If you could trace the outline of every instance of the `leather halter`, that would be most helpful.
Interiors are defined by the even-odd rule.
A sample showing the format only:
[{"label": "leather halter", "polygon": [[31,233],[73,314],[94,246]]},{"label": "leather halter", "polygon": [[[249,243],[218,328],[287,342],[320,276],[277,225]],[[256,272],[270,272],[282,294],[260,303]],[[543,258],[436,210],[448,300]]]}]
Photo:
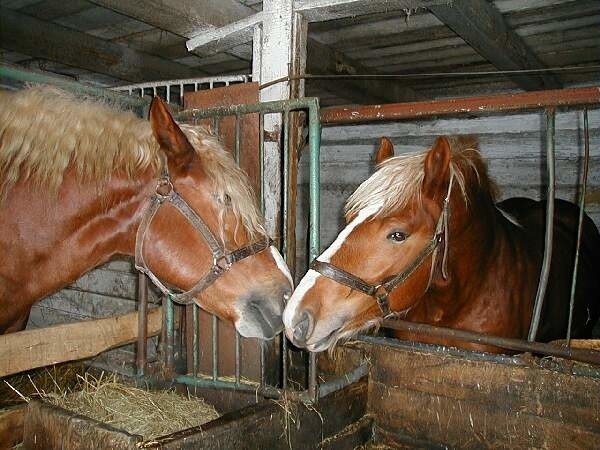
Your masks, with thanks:
[{"label": "leather halter", "polygon": [[448,276],[446,267],[447,257],[448,227],[449,201],[453,180],[453,174],[451,174],[448,189],[436,227],[434,234],[427,244],[403,271],[393,276],[387,278],[376,284],[371,284],[356,276],[330,263],[315,259],[309,268],[336,282],[361,292],[375,299],[384,317],[389,316],[394,313],[390,308],[389,301],[389,296],[394,289],[406,281],[421,265],[428,257],[432,254],[432,264],[427,290],[432,279],[435,267],[435,262],[440,245],[445,239],[446,243],[442,260],[442,275],[446,280]]},{"label": "leather halter", "polygon": [[[234,263],[265,250],[273,243],[267,238],[231,252],[228,252],[202,219],[176,191],[169,174],[166,157],[161,151],[160,155],[162,166],[161,175],[157,182],[155,192],[152,196],[137,231],[135,247],[135,268],[148,276],[161,292],[170,296],[176,302],[180,304],[192,304],[196,296],[211,285],[224,273],[229,270]],[[209,270],[190,290],[180,293],[176,293],[163,284],[153,272],[146,265],[143,255],[143,245],[146,234],[153,219],[160,208],[164,203],[170,203],[183,215],[202,236],[209,247],[212,254],[213,261],[212,266]]]}]

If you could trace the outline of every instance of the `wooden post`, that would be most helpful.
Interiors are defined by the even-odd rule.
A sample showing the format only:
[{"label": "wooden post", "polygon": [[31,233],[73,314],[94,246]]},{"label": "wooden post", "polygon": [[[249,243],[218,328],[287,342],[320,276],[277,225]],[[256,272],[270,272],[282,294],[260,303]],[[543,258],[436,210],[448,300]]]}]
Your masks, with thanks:
[{"label": "wooden post", "polygon": [[[280,78],[299,74],[304,70],[306,57],[306,21],[294,13],[293,0],[264,0],[263,8],[262,32],[255,32],[253,74],[260,73],[259,83],[263,84]],[[282,118],[274,115],[266,115],[264,122],[265,145],[264,150],[264,179],[263,184],[265,215],[269,233],[276,237],[280,235],[281,221],[282,182],[281,175],[281,134]],[[284,81],[260,90],[260,102],[290,99],[292,95],[289,81]],[[303,96],[303,89],[297,88],[294,93],[295,96]],[[260,49],[260,58],[256,58],[257,54],[256,49]]]}]

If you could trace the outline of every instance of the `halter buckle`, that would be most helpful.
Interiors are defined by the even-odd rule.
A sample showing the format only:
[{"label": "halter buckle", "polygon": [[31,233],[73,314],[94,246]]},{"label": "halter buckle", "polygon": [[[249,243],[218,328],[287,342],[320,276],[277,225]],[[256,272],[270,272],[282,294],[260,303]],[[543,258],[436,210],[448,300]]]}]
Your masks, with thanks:
[{"label": "halter buckle", "polygon": [[384,285],[385,284],[379,284],[374,287],[374,290],[372,295],[377,299],[379,299],[384,300],[388,298],[390,292],[387,289]]},{"label": "halter buckle", "polygon": [[232,264],[232,263],[228,257],[228,255],[222,255],[217,257],[213,257],[213,268],[217,273],[221,273],[227,271],[231,268]]},{"label": "halter buckle", "polygon": [[163,177],[158,179],[155,191],[156,196],[160,199],[163,200],[169,197],[172,192],[174,191],[174,187],[172,181],[167,177]]}]

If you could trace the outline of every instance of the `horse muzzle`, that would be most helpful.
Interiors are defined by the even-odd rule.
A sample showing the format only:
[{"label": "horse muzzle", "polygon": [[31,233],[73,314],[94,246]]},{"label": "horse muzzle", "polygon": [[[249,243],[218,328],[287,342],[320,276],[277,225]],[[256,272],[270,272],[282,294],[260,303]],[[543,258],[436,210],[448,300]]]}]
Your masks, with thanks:
[{"label": "horse muzzle", "polygon": [[285,301],[291,294],[291,287],[287,286],[283,287],[273,287],[263,290],[255,291],[244,297],[237,302],[238,318],[235,323],[238,332],[244,337],[249,337],[270,340],[283,330],[283,324],[282,317]]}]

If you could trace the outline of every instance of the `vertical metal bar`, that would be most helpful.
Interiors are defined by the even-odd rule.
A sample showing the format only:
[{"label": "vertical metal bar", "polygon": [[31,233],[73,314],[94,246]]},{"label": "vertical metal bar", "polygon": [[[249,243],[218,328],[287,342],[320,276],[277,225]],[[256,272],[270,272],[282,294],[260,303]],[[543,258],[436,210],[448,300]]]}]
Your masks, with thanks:
[{"label": "vertical metal bar", "polygon": [[584,216],[586,189],[587,191],[587,182],[589,167],[589,137],[588,114],[587,108],[584,108],[583,112],[584,124],[584,159],[583,172],[580,197],[579,208],[578,226],[577,230],[576,249],[573,270],[570,297],[570,301],[569,318],[566,339],[567,346],[571,345],[570,344],[575,297],[577,280],[577,273],[581,241],[582,229]]},{"label": "vertical metal bar", "polygon": [[235,150],[234,154],[235,160],[238,165],[240,165],[240,158],[241,160],[240,154],[241,148],[240,150],[241,130],[241,122],[240,113],[236,113],[235,118]]},{"label": "vertical metal bar", "polygon": [[220,117],[218,116],[214,116],[213,119],[213,123],[214,135],[217,136],[219,135],[219,129]]},{"label": "vertical metal bar", "polygon": [[218,374],[218,319],[214,314],[212,317],[212,377],[213,381],[216,381]]},{"label": "vertical metal bar", "polygon": [[284,331],[281,333],[282,345],[282,387],[284,390],[287,389],[288,374],[287,343],[287,338]]},{"label": "vertical metal bar", "polygon": [[154,96],[158,95],[157,94],[157,90],[156,86],[154,86],[152,87],[153,95]]},{"label": "vertical metal bar", "polygon": [[193,316],[193,311],[196,306],[192,303],[185,306],[185,338],[186,360],[186,374],[194,374],[194,339],[196,334],[196,330],[194,329]]},{"label": "vertical metal bar", "polygon": [[264,178],[264,113],[260,112],[259,115],[259,165],[260,187],[260,192],[259,194],[261,211],[263,215],[265,211],[264,186],[265,181]]},{"label": "vertical metal bar", "polygon": [[317,257],[320,253],[320,147],[321,131],[319,117],[318,105],[309,109],[309,148],[310,152],[309,167],[309,263]]},{"label": "vertical metal bar", "polygon": [[535,341],[539,325],[540,318],[549,275],[551,258],[552,258],[553,233],[554,213],[555,183],[555,150],[554,146],[555,142],[555,110],[550,108],[545,111],[546,121],[546,153],[548,177],[546,213],[545,246],[540,278],[536,295],[533,314],[528,337],[528,341]]},{"label": "vertical metal bar", "polygon": [[198,90],[198,83],[194,83],[194,89],[196,93]]},{"label": "vertical metal bar", "polygon": [[182,83],[181,82],[179,86],[180,88],[180,94],[179,92],[180,99],[180,104],[183,105],[184,101],[183,102],[184,94],[184,84]]},{"label": "vertical metal bar", "polygon": [[163,297],[163,305],[165,317],[165,338],[166,342],[165,349],[165,365],[168,370],[172,370],[174,367],[174,304],[172,299],[168,294]]},{"label": "vertical metal bar", "polygon": [[170,86],[168,83],[166,86],[166,99],[167,103],[170,103],[171,101],[171,97]]},{"label": "vertical metal bar", "polygon": [[260,346],[260,387],[264,389],[266,382],[266,344],[264,340],[261,340],[259,344]]},{"label": "vertical metal bar", "polygon": [[240,334],[239,334],[236,329],[235,336],[235,379],[236,385],[240,385],[241,373],[241,366],[240,355],[241,343]]},{"label": "vertical metal bar", "polygon": [[146,275],[138,272],[138,334],[136,360],[137,375],[141,376],[145,374],[146,363],[147,359],[147,316],[148,294],[148,281]]},{"label": "vertical metal bar", "polygon": [[213,81],[210,81],[209,84],[209,89],[213,89]]},{"label": "vertical metal bar", "polygon": [[193,306],[193,313],[192,320],[194,332],[193,345],[193,374],[197,376],[199,364],[199,343],[200,337],[199,335],[198,316],[199,307],[195,304]]},{"label": "vertical metal bar", "polygon": [[288,221],[289,179],[289,109],[285,109],[283,115],[283,124],[284,128],[283,133],[283,194],[282,217],[282,254],[285,260],[287,260],[288,246],[288,229],[287,225]]},{"label": "vertical metal bar", "polygon": [[[309,108],[309,148],[310,152],[309,167],[309,263],[317,257],[320,253],[320,146],[321,132],[319,118],[319,111],[318,104],[314,104],[316,105]],[[308,389],[310,397],[315,402],[318,395],[316,361],[316,353],[311,352],[309,355],[309,372]]]}]

